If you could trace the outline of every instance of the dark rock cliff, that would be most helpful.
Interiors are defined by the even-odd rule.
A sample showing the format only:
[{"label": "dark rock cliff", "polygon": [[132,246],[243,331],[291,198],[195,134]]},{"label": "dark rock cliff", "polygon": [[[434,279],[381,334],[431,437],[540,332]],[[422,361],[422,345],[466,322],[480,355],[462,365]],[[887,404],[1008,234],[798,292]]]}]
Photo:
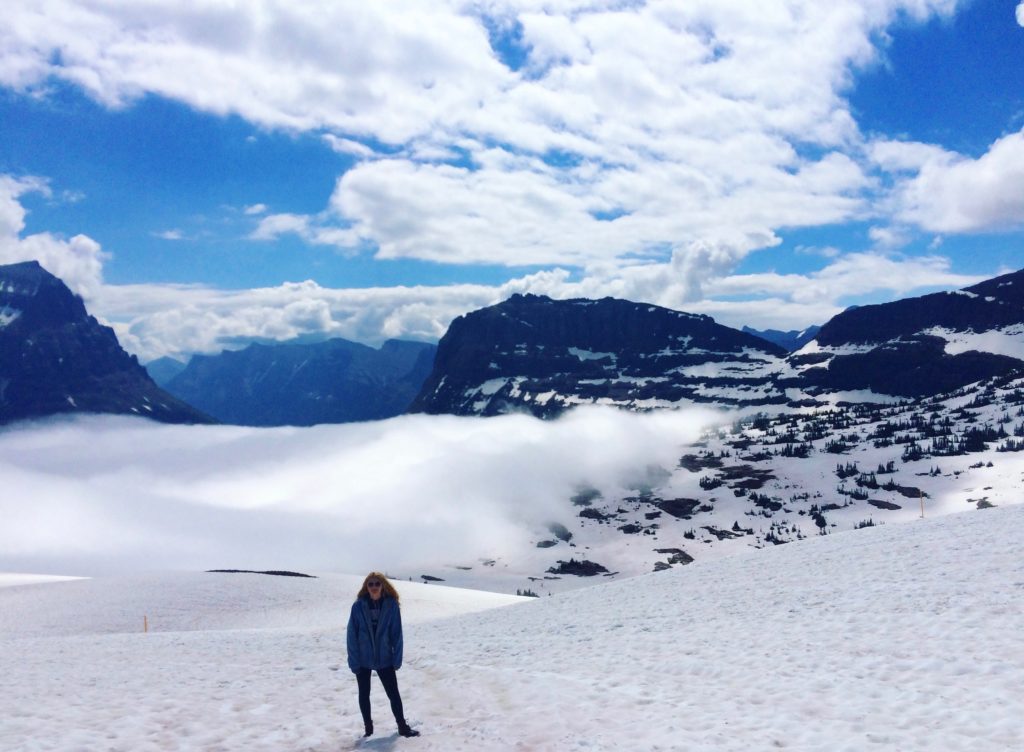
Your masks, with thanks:
[{"label": "dark rock cliff", "polygon": [[71,292],[63,282],[34,261],[0,266],[0,423],[64,413],[109,413],[138,415],[170,423],[207,423],[213,421],[207,416],[157,387],[137,360],[122,349],[112,329],[101,325],[88,313],[82,300]]},{"label": "dark rock cliff", "polygon": [[839,314],[823,326],[812,343],[790,357],[789,362],[800,374],[795,378],[783,378],[780,384],[820,393],[825,391],[869,389],[877,393],[905,397],[921,397],[949,391],[989,377],[1010,375],[1024,368],[1024,269],[958,291],[938,293],[852,309]]},{"label": "dark rock cliff", "polygon": [[516,295],[504,302],[457,318],[440,342],[433,370],[410,410],[417,412],[488,416],[522,409],[540,416],[554,415],[575,404],[606,404],[640,410],[684,403],[716,403],[726,405],[774,404],[786,399],[771,383],[771,376],[782,364],[786,351],[762,339],[715,323],[710,317],[684,313],[650,305],[609,298],[598,300],[553,300],[544,296]]}]

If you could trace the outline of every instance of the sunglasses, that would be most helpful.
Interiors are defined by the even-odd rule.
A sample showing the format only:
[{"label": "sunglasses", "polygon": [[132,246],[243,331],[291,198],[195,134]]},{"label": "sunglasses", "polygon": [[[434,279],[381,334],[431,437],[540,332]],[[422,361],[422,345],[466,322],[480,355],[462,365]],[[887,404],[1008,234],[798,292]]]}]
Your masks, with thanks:
[{"label": "sunglasses", "polygon": [[378,588],[382,586],[382,582],[368,582],[367,585],[368,588]]}]

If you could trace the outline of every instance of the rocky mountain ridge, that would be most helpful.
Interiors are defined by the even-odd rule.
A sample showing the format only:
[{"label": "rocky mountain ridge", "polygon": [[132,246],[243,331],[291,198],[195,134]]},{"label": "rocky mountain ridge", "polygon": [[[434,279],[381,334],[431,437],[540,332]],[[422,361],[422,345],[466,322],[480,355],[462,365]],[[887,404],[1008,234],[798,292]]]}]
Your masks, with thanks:
[{"label": "rocky mountain ridge", "polygon": [[957,291],[943,292],[847,310],[827,322],[812,341],[788,358],[796,373],[792,378],[782,376],[781,385],[800,388],[812,395],[848,390],[867,390],[882,395],[901,397],[925,397],[953,390],[984,379],[1017,373],[1024,365],[1024,269]]},{"label": "rocky mountain ridge", "polygon": [[66,413],[101,413],[132,414],[172,423],[210,423],[212,419],[157,387],[137,360],[121,348],[113,331],[89,315],[81,298],[73,294],[61,280],[48,272],[36,261],[0,266],[0,423]]},{"label": "rocky mountain ridge", "polygon": [[715,323],[712,318],[614,298],[559,300],[533,295],[514,295],[505,302],[455,318],[439,344],[434,368],[410,411],[488,416],[522,409],[547,418],[578,404],[603,404],[638,410],[697,403],[736,406],[783,404],[787,398],[772,382],[773,375],[784,367],[786,350],[763,339]]},{"label": "rocky mountain ridge", "polygon": [[839,400],[868,402],[934,396],[988,378],[1013,375],[1024,369],[1024,271],[1017,271],[962,290],[848,309],[825,324],[810,341],[792,353],[762,338],[767,333],[730,329],[710,318],[623,300],[557,300],[535,295],[516,295],[505,302],[458,317],[440,342],[434,369],[410,410],[417,412],[486,416],[522,410],[547,418],[579,404],[600,404],[643,410],[702,404],[744,408],[825,405]]}]

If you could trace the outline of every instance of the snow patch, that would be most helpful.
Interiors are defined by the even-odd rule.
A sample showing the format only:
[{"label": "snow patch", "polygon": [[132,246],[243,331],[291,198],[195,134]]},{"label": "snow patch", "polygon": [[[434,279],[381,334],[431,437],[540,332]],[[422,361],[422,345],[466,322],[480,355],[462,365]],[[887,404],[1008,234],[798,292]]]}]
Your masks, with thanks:
[{"label": "snow patch", "polygon": [[567,351],[581,361],[598,360],[609,359],[613,362],[617,362],[617,354],[610,352],[597,352],[571,347]]},{"label": "snow patch", "polygon": [[947,354],[954,355],[970,351],[985,352],[1024,360],[1024,324],[1016,324],[1000,330],[994,330],[978,333],[971,331],[961,332],[942,327],[934,327],[922,333],[939,337],[946,340],[945,350]]},{"label": "snow patch", "polygon": [[863,388],[862,390],[852,390],[838,391],[820,394],[815,394],[813,398],[818,401],[834,405],[840,402],[859,403],[897,404],[907,398],[874,392]]},{"label": "snow patch", "polygon": [[476,392],[478,395],[485,396],[491,396],[498,392],[502,388],[506,385],[508,379],[502,378],[497,378],[485,381],[479,386]]},{"label": "snow patch", "polygon": [[85,579],[81,577],[73,576],[50,575],[23,573],[8,573],[0,572],[0,588],[27,585],[34,585]]}]

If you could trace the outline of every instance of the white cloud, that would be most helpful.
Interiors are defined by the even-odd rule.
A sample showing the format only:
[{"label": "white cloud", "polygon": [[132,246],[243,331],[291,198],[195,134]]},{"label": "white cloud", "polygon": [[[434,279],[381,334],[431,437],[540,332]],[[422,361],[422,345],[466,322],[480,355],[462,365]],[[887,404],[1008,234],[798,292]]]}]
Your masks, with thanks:
[{"label": "white cloud", "polygon": [[37,259],[49,272],[59,277],[76,293],[89,300],[97,293],[102,284],[102,265],[106,255],[97,242],[85,235],[79,234],[69,239],[64,239],[47,232],[24,235],[26,210],[19,199],[26,194],[35,192],[50,196],[50,190],[45,180],[33,177],[17,178],[0,174],[0,265]]},{"label": "white cloud", "polygon": [[310,281],[248,290],[222,290],[199,286],[165,285],[104,285],[90,310],[114,328],[122,345],[145,361],[165,355],[186,356],[194,352],[210,353],[229,349],[248,339],[286,340],[308,333],[320,333],[375,345],[389,338],[438,340],[452,319],[464,312],[499,302],[500,288],[470,285],[352,289],[329,289]]},{"label": "white cloud", "polygon": [[315,6],[272,0],[234,5],[199,3],[91,4],[57,2],[13,9],[2,40],[5,53],[0,81],[22,89],[43,86],[50,75],[80,85],[99,101],[118,107],[149,91],[218,114],[235,113],[266,126],[300,129],[330,128],[349,133],[372,133],[392,144],[410,139],[442,113],[464,111],[489,90],[504,84],[510,75],[491,55],[484,28],[446,3],[426,4],[405,0],[381,4],[343,0]]},{"label": "white cloud", "polygon": [[183,239],[183,232],[179,229],[168,229],[170,230],[159,231],[152,234],[161,239],[174,241]]},{"label": "white cloud", "polygon": [[1020,26],[1024,27],[1024,1],[1016,7],[1015,13],[1017,22]]},{"label": "white cloud", "polygon": [[338,153],[346,154],[362,158],[372,158],[376,153],[371,149],[363,144],[348,138],[344,138],[328,133],[323,136],[324,142],[328,144],[332,150]]},{"label": "white cloud", "polygon": [[310,220],[307,216],[285,213],[268,215],[261,218],[256,228],[250,235],[250,239],[257,240],[274,240],[284,234],[293,233],[305,236],[309,232]]},{"label": "white cloud", "polygon": [[[830,261],[824,269],[807,275],[787,274],[730,275],[737,258],[736,242],[700,243],[675,252],[669,262],[641,261],[630,265],[592,264],[587,275],[575,280],[567,269],[557,268],[533,273],[496,286],[464,284],[383,288],[327,289],[312,281],[248,290],[221,290],[198,285],[103,285],[101,271],[105,255],[94,241],[81,235],[65,241],[46,233],[22,236],[26,211],[18,199],[28,191],[48,192],[46,181],[0,176],[0,260],[4,263],[36,259],[87,298],[90,311],[114,327],[123,346],[146,361],[165,355],[186,356],[194,352],[213,353],[253,339],[287,340],[310,332],[376,344],[388,338],[438,340],[455,317],[523,292],[542,294],[557,298],[611,296],[713,315],[727,325],[766,328],[797,328],[823,322],[843,308],[843,299],[872,294],[899,297],[924,289],[963,287],[981,278],[951,273],[948,260],[940,257],[901,257],[876,253],[836,255],[821,251]],[[310,227],[307,218],[281,214],[263,217],[257,233],[301,232],[312,238],[331,229]],[[880,227],[875,233],[877,243],[890,236]]]},{"label": "white cloud", "polygon": [[806,274],[784,274],[768,273],[725,276],[708,285],[706,298],[688,307],[691,311],[711,315],[724,324],[739,328],[746,324],[755,328],[801,329],[810,324],[822,324],[855,301],[867,295],[886,300],[920,294],[937,289],[958,289],[982,281],[985,277],[952,273],[948,259],[936,256],[924,257],[902,257],[875,252],[849,254],[839,257],[817,272]]},{"label": "white cloud", "polygon": [[[150,92],[211,113],[234,113],[267,127],[321,131],[330,146],[362,160],[342,176],[328,207],[315,216],[265,216],[253,237],[271,240],[284,232],[351,251],[373,249],[383,258],[415,258],[455,264],[630,266],[639,258],[670,263],[677,272],[697,275],[679,283],[692,292],[708,275],[700,269],[708,246],[728,265],[776,242],[775,229],[841,222],[868,214],[874,184],[859,160],[860,134],[842,95],[854,68],[873,61],[873,37],[905,12],[916,18],[952,12],[954,0],[848,0],[652,2],[641,4],[570,2],[336,2],[318,6],[272,0],[232,5],[178,4],[88,4],[57,0],[47,4],[17,4],[0,36],[0,82],[28,92],[46,86],[50,76],[75,83],[109,106],[120,106]],[[509,70],[489,43],[487,24],[520,25],[526,58],[523,71]],[[383,160],[366,143],[382,143],[390,156]]]},{"label": "white cloud", "polygon": [[904,246],[911,241],[911,234],[906,228],[889,226],[884,227],[880,226],[870,227],[868,233],[869,237],[878,248],[885,249],[896,249]]},{"label": "white cloud", "polygon": [[980,158],[974,159],[933,147],[916,144],[883,143],[875,146],[874,155],[881,165],[897,165],[914,173],[897,182],[893,192],[893,210],[898,219],[932,232],[957,233],[1015,229],[1024,226],[1024,162],[1024,131],[1000,138]]},{"label": "white cloud", "polygon": [[164,426],[129,418],[93,418],[22,427],[0,434],[0,474],[4,479],[4,494],[0,495],[0,570],[33,571],[32,562],[44,559],[82,575],[144,569],[233,567],[359,571],[380,568],[406,570],[440,560],[470,565],[523,548],[546,533],[546,525],[577,513],[568,500],[582,483],[611,492],[652,465],[675,466],[681,443],[694,440],[711,414],[695,412],[643,415],[591,407],[548,422],[517,414],[484,420],[437,416],[406,416],[394,420],[299,430]]},{"label": "white cloud", "polygon": [[[525,290],[559,297],[608,295],[715,314],[726,323],[796,328],[828,319],[846,297],[885,291],[903,295],[930,286],[958,286],[977,280],[949,273],[948,262],[816,249],[829,265],[809,275],[732,275],[745,255],[779,245],[777,230],[859,220],[872,221],[871,240],[879,250],[898,248],[912,225],[937,232],[960,232],[1020,222],[1020,133],[1002,140],[976,161],[922,143],[864,142],[843,95],[856,68],[873,63],[876,36],[896,19],[952,13],[955,0],[717,1],[629,3],[534,0],[365,3],[341,0],[320,7],[269,0],[240,4],[90,3],[55,0],[46,4],[16,4],[0,34],[0,83],[39,95],[53,78],[72,82],[113,108],[152,92],[210,113],[235,113],[265,127],[316,131],[332,148],[355,158],[322,211],[307,215],[271,212],[263,203],[241,209],[256,220],[252,240],[273,241],[288,233],[350,253],[374,252],[382,259],[420,259],[447,264],[540,265],[547,269],[495,286],[477,285],[331,290],[307,281],[248,291],[160,285],[100,286],[100,247],[83,235],[66,242],[45,234],[22,238],[24,211],[16,197],[35,188],[8,178],[5,203],[0,189],[0,228],[5,258],[24,257],[30,245],[64,264],[62,276],[93,295],[95,312],[112,323],[126,346],[141,357],[215,351],[249,336],[284,339],[313,330],[376,344],[387,336],[437,339],[454,316]],[[523,29],[524,69],[510,70],[489,44],[486,20]],[[879,207],[876,198],[891,175],[897,179],[889,205]]]}]

